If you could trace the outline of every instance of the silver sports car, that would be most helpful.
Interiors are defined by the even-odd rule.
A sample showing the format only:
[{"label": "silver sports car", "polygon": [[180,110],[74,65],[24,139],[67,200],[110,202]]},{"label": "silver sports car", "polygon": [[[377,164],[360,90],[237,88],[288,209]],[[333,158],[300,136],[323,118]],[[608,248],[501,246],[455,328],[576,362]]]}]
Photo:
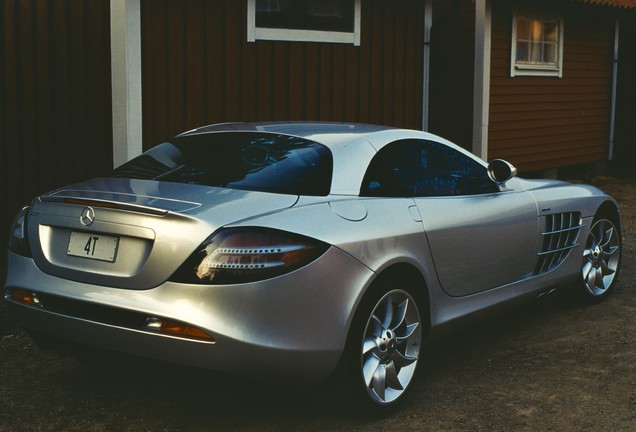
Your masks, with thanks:
[{"label": "silver sports car", "polygon": [[266,380],[296,383],[319,383],[341,370],[349,389],[367,406],[385,409],[402,400],[413,380],[425,338],[458,319],[520,298],[540,295],[558,286],[567,286],[584,302],[603,300],[616,284],[621,258],[620,216],[617,204],[610,196],[591,186],[518,178],[512,164],[494,159],[489,165],[452,143],[426,132],[359,124],[317,123],[229,123],[209,126],[186,132],[115,169],[111,176],[64,187],[36,198],[18,214],[11,229],[5,297],[18,319],[37,332],[96,346]]}]

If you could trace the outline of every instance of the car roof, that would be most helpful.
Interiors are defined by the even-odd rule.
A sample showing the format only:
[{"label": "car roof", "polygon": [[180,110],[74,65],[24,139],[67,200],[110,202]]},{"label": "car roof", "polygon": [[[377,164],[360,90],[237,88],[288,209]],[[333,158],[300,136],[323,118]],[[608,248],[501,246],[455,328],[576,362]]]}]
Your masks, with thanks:
[{"label": "car roof", "polygon": [[296,136],[309,139],[314,136],[318,135],[326,138],[330,137],[334,138],[346,136],[361,136],[381,131],[390,130],[395,130],[396,128],[388,126],[375,125],[359,123],[331,122],[307,121],[277,121],[275,122],[231,122],[214,124],[201,127],[185,132],[180,135],[187,135],[213,132],[234,131],[256,131],[282,134]]},{"label": "car roof", "polygon": [[403,139],[424,139],[436,141],[450,146],[474,158],[469,152],[440,137],[426,132],[385,126],[359,123],[329,122],[234,122],[214,124],[202,127],[185,132],[179,136],[224,132],[257,132],[281,134],[299,137],[325,145],[332,152],[334,163],[331,190],[331,194],[338,195],[357,195],[364,175],[369,164],[374,155],[385,145],[391,142]]}]

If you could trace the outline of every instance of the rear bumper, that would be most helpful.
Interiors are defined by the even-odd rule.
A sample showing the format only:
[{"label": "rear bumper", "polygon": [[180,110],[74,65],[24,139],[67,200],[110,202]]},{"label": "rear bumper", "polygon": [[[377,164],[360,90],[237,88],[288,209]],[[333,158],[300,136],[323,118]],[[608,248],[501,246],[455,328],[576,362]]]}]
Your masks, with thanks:
[{"label": "rear bumper", "polygon": [[[278,278],[251,284],[224,286],[207,286],[166,283],[150,290],[131,290],[106,287],[61,279],[42,272],[31,259],[9,253],[9,268],[5,296],[15,317],[24,325],[39,332],[102,348],[269,381],[310,384],[324,381],[333,371],[345,346],[348,329],[356,306],[373,273],[355,260],[337,249],[332,248],[320,258],[305,268]],[[111,309],[115,315],[160,317],[186,323],[203,330],[214,338],[214,342],[201,341],[159,334],[144,330],[144,326],[135,324],[135,320],[118,320],[104,319]],[[9,294],[15,288],[40,294],[43,300],[40,306],[26,306],[11,299]],[[46,297],[54,298],[60,302],[88,305],[87,313],[75,314],[67,309],[47,308]],[[99,308],[101,313],[92,315],[90,311]],[[344,274],[332,269],[348,269]]]},{"label": "rear bumper", "polygon": [[132,330],[74,318],[18,305],[9,301],[13,316],[29,328],[45,334],[49,334],[83,344],[148,358],[218,371],[263,380],[291,384],[297,383],[310,384],[320,383],[326,379],[332,371],[340,355],[339,351],[322,350],[313,352],[301,351],[279,350],[269,347],[251,345],[237,341],[223,339],[213,344]]}]

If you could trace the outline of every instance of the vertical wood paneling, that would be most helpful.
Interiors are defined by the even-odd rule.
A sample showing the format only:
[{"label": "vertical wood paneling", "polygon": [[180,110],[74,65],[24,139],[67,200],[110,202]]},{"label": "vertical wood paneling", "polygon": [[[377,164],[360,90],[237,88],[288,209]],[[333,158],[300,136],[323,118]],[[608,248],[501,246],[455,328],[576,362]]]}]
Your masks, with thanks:
[{"label": "vertical wood paneling", "polygon": [[0,6],[0,182],[0,200],[3,204],[0,216],[0,242],[6,241],[6,229],[18,208],[39,193],[70,183],[108,172],[112,166],[112,148],[110,80],[109,0],[3,0]]},{"label": "vertical wood paneling", "polygon": [[[0,67],[0,131],[6,131],[9,119],[7,102],[8,96],[8,92],[6,87],[7,75],[6,67]],[[7,33],[6,28],[11,26],[7,17],[9,10],[5,2],[0,5],[0,28],[4,29],[2,39],[0,39],[0,60],[4,62],[9,61],[9,54],[7,48]],[[4,169],[4,161],[9,159],[8,145],[4,142],[0,142],[0,163]],[[5,221],[6,217],[3,214],[0,218],[0,231],[5,227]],[[0,132],[0,136],[3,140],[8,134]],[[0,181],[8,180],[3,175],[0,179]]]},{"label": "vertical wood paneling", "polygon": [[431,60],[429,130],[447,138],[468,150],[472,150],[473,95],[475,34],[475,8],[473,0],[434,0],[433,21],[431,40]]},{"label": "vertical wood paneling", "polygon": [[4,204],[0,213],[0,242],[4,242],[7,236],[2,234],[7,233],[8,225],[21,204],[17,202],[29,189],[17,183],[15,177],[19,171],[15,168],[24,166],[20,149],[20,133],[19,120],[20,112],[17,81],[19,72],[16,67],[8,67],[18,63],[17,33],[16,28],[17,14],[15,2],[2,2],[1,17],[2,28],[0,30],[3,36],[0,40],[2,47],[0,67],[0,119],[0,132],[1,170],[0,198]]},{"label": "vertical wood paneling", "polygon": [[[167,104],[168,118],[168,125],[171,129],[175,124],[183,123],[186,119],[187,111],[185,100],[186,91],[187,70],[186,68],[188,56],[187,43],[186,10],[182,8],[174,10],[164,29],[156,29],[159,31],[165,31],[167,34],[167,46],[166,48],[168,77],[172,77],[167,82],[168,106]],[[144,45],[142,41],[142,50]]]},{"label": "vertical wood paneling", "polygon": [[[209,123],[208,118],[223,118],[224,107],[223,102],[225,95],[225,70],[220,66],[221,60],[226,56],[224,40],[218,37],[219,32],[225,32],[225,1],[217,1],[206,2],[205,19],[206,23],[205,48],[203,55],[205,59],[205,67],[201,73],[205,76],[206,88],[205,96],[206,100],[206,119],[203,123]],[[142,3],[142,25],[147,22],[150,29],[157,23],[148,15],[148,11],[165,17],[165,8],[151,7],[151,3]],[[151,47],[160,52],[161,48],[160,40],[153,43],[146,42],[154,40],[151,32],[144,40],[144,49]],[[147,80],[152,81],[157,93],[161,93],[161,89],[168,77],[165,76]],[[167,130],[152,136],[165,138],[171,135]],[[148,143],[152,138],[145,132],[144,137],[144,143]],[[152,118],[161,110],[156,110],[156,112],[145,116],[145,118]],[[154,94],[146,96],[154,99]],[[144,78],[148,75],[144,69]],[[153,128],[145,128],[147,132]],[[160,100],[158,105],[162,106]]]},{"label": "vertical wood paneling", "polygon": [[[215,37],[220,39],[225,42],[226,46],[225,56],[217,58],[220,63],[225,65],[225,93],[224,108],[225,120],[234,121],[242,120],[243,108],[249,101],[244,100],[242,83],[243,71],[241,57],[241,53],[244,46],[243,18],[246,14],[245,9],[245,2],[239,1],[225,5],[226,14],[224,33],[216,33]],[[284,68],[287,60],[283,59],[278,66],[279,70],[277,75],[281,76],[285,76]],[[189,7],[188,1],[186,2],[179,7]],[[280,95],[284,97],[285,92]],[[208,71],[201,71],[205,74]],[[286,55],[284,51],[281,55]]]},{"label": "vertical wood paneling", "polygon": [[144,117],[144,129],[148,128],[165,134],[170,128],[169,122],[170,114],[168,107],[169,103],[169,94],[167,86],[168,76],[168,66],[170,59],[166,54],[166,48],[168,44],[169,37],[166,17],[161,12],[161,8],[158,3],[165,3],[165,0],[157,0],[158,7],[147,11],[157,23],[157,28],[145,26],[142,20],[142,33],[144,38],[152,37],[162,42],[160,44],[143,46],[142,48],[143,66],[144,74],[149,74],[155,77],[153,80],[142,80],[143,91],[143,95],[152,94],[154,102],[164,107],[161,111],[158,110],[154,116]]},{"label": "vertical wood paneling", "polygon": [[320,64],[321,60],[320,44],[309,44],[305,52],[305,69],[306,83],[305,87],[307,103],[305,105],[305,118],[319,118],[319,110],[320,106],[319,101],[321,90],[319,76],[320,78],[320,72],[319,68],[308,65],[308,59],[316,59],[316,64]]},{"label": "vertical wood paneling", "polygon": [[233,0],[142,0],[144,111],[144,147],[149,148],[185,130],[205,124],[226,121],[291,120],[325,120],[381,123],[414,128],[421,128],[422,98],[423,2],[419,0],[404,0],[397,3],[386,0],[364,0],[362,6],[362,39],[360,47],[343,44],[261,41],[249,44],[246,40],[246,2]]},{"label": "vertical wood paneling", "polygon": [[[258,106],[261,98],[257,91],[258,89],[258,76],[250,71],[259,70],[259,58],[257,50],[252,46],[248,45],[245,50],[242,51],[242,61],[241,65],[242,73],[242,85],[243,99],[252,95],[255,97],[253,103],[247,104],[243,107],[246,116],[250,118],[256,118],[258,114],[259,108]],[[205,117],[205,111],[200,114]]]},{"label": "vertical wood paneling", "polygon": [[332,100],[332,95],[336,92],[333,88],[333,76],[331,72],[332,68],[332,46],[324,44],[321,47],[321,53],[320,62],[315,66],[321,69],[320,70],[321,74],[318,83],[320,84],[321,90],[319,98],[320,110],[320,114],[319,119],[328,119],[332,110],[330,101]]},{"label": "vertical wood paneling", "polygon": [[[369,118],[374,119],[382,118],[384,105],[383,94],[383,78],[385,59],[384,61],[385,50],[377,49],[369,52],[369,62],[365,66],[369,72],[371,81],[371,87],[369,91],[370,99],[370,113]],[[384,42],[384,25],[383,12],[381,8],[382,4],[371,10],[365,10],[369,19],[364,21],[368,23],[365,27],[369,33],[363,32],[362,39],[373,47],[381,47]]]},{"label": "vertical wood paneling", "polygon": [[[205,58],[202,56],[193,57],[186,51],[185,61],[186,63],[186,84],[185,89],[188,102],[185,106],[186,114],[186,118],[190,118],[202,124],[204,120],[204,114],[206,106],[205,95],[205,82],[204,75],[199,72],[205,65]],[[188,9],[185,18],[185,24],[187,35],[185,46],[193,52],[200,53],[205,52],[204,39],[201,35],[205,35],[205,6],[206,0],[197,0],[192,2],[192,7]]]},{"label": "vertical wood paneling", "polygon": [[[36,79],[34,72],[33,40],[34,36],[32,30],[33,4],[25,2],[19,2],[16,6],[16,42],[19,54],[16,56],[17,78],[20,93],[16,106],[20,113],[30,114],[26,116],[18,115],[18,127],[20,131],[20,142],[36,144],[35,134],[37,121],[35,94],[34,90]],[[40,173],[48,179],[50,172],[44,169],[44,159],[33,157],[32,164],[35,173]],[[34,156],[31,152],[23,151],[18,153],[17,159],[19,166],[29,166],[28,159]],[[34,186],[32,180],[28,178],[26,186],[30,188]],[[44,150],[43,145],[39,150]]]},{"label": "vertical wood paneling", "polygon": [[621,19],[620,26],[620,41],[618,71],[618,79],[615,136],[614,145],[614,160],[619,163],[632,169],[632,173],[636,171],[633,167],[636,162],[636,118],[634,107],[636,99],[636,17],[632,17]]},{"label": "vertical wood paneling", "polygon": [[540,170],[608,159],[608,155],[614,21],[605,9],[581,7],[558,10],[548,7],[544,12],[562,14],[564,19],[564,48],[563,77],[509,77],[512,11],[506,1],[496,1],[494,6],[493,25],[490,122],[489,131],[489,156],[493,158],[500,157],[508,159],[522,171]]}]

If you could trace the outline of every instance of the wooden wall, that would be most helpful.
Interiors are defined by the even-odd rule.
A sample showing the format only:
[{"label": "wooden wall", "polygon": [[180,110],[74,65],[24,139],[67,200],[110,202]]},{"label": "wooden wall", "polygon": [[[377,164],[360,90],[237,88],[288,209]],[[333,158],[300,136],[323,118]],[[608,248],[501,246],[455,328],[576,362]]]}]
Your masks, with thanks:
[{"label": "wooden wall", "polygon": [[605,9],[596,7],[569,7],[562,12],[564,17],[564,46],[563,77],[510,77],[510,55],[512,12],[508,1],[493,1],[493,16],[489,142],[489,158],[505,158],[514,164],[522,171],[542,170],[608,159],[614,32],[614,20]]},{"label": "wooden wall", "polygon": [[433,22],[431,40],[431,64],[429,130],[450,140],[472,152],[473,92],[474,83],[475,7],[473,0],[435,0],[433,4]]},{"label": "wooden wall", "polygon": [[620,20],[620,26],[618,76],[616,123],[614,146],[614,159],[617,163],[629,167],[632,173],[636,173],[634,166],[636,162],[636,110],[634,106],[636,102],[636,17],[634,12],[633,14]]},{"label": "wooden wall", "polygon": [[[234,0],[142,0],[144,147],[149,148],[184,130],[213,122],[245,120],[325,120],[358,121],[421,128],[424,2],[420,0],[362,0],[362,46],[261,41],[246,43],[246,2]],[[108,172],[112,165],[109,0],[3,0],[0,4],[0,118],[0,242],[6,241],[6,228],[16,211],[34,195],[74,181]],[[565,31],[564,78],[509,77],[511,0],[493,0],[492,75],[489,148],[491,157],[507,157],[524,172],[606,159],[608,152],[614,18],[606,8],[545,1],[543,6],[564,5]],[[431,129],[469,149],[472,144],[472,110],[474,11],[472,0],[436,0],[434,16],[431,67]],[[633,61],[620,66],[616,156],[634,155],[633,86]],[[635,36],[631,27],[624,27],[625,53],[633,56]]]},{"label": "wooden wall", "polygon": [[422,112],[423,24],[423,0],[363,0],[361,45],[265,41],[247,42],[246,19],[246,2],[233,0],[142,0],[144,148],[149,148],[183,131],[206,124],[229,121],[288,120],[323,120],[368,122],[421,129]]},{"label": "wooden wall", "polygon": [[8,235],[8,225],[22,205],[38,194],[65,184],[101,174],[112,168],[112,151],[110,73],[109,0],[40,0],[36,1],[4,0],[0,4],[0,154],[0,243],[4,244]]}]

